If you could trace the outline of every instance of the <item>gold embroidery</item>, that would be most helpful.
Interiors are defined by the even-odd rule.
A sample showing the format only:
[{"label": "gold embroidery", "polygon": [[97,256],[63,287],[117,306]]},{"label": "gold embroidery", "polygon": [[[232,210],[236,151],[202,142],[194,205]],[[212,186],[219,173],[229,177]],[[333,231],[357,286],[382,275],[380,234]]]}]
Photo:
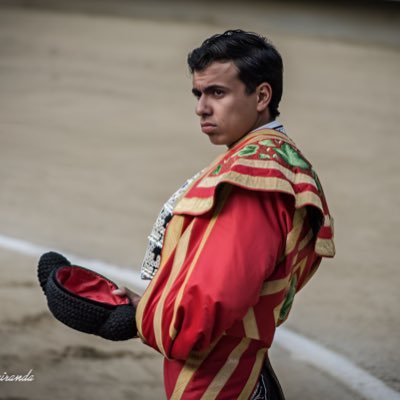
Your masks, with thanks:
[{"label": "gold embroidery", "polygon": [[305,267],[307,263],[308,257],[306,256],[294,266],[292,276],[296,273],[299,277],[300,276],[303,274]]},{"label": "gold embroidery", "polygon": [[296,201],[296,208],[300,208],[305,206],[308,205],[313,205],[317,207],[322,211],[323,210],[322,203],[320,197],[316,194],[310,191],[305,191],[295,195]]},{"label": "gold embroidery", "polygon": [[314,235],[312,229],[310,229],[303,239],[300,241],[298,249],[300,251],[305,248],[314,237]]},{"label": "gold embroidery", "polygon": [[[224,180],[224,183],[238,184],[240,186],[251,189],[262,190],[267,190],[285,192],[294,195],[295,194],[291,185],[287,180],[273,177],[254,177],[237,173],[232,171],[229,175],[229,179]],[[209,197],[205,198],[193,197],[185,197],[181,199],[174,209],[174,213],[181,214],[188,212],[194,215],[199,215],[211,209],[213,205],[213,193]]]},{"label": "gold embroidery", "polygon": [[266,281],[263,286],[261,291],[260,296],[263,296],[275,294],[287,288],[290,277],[290,275],[289,275],[284,278],[279,279],[272,281]]},{"label": "gold embroidery", "polygon": [[265,356],[266,352],[267,352],[267,348],[263,348],[257,351],[256,359],[249,377],[244,388],[243,389],[238,398],[238,400],[245,400],[249,399],[251,395],[255,388],[257,380],[258,380]]},{"label": "gold embroidery", "polygon": [[[263,169],[276,170],[282,173],[288,180],[294,184],[309,184],[317,188],[314,178],[306,174],[300,173],[295,173],[277,162],[273,160],[267,161],[254,160],[241,158],[235,161],[233,165],[234,166],[238,165],[251,167],[257,169]],[[235,174],[240,174],[231,170],[223,174],[216,176],[211,176],[203,178],[199,183],[197,187],[202,187],[207,188],[216,186],[219,182],[227,180],[235,180]]]},{"label": "gold embroidery", "polygon": [[164,306],[165,300],[168,295],[173,284],[178,274],[181,267],[186,254],[193,225],[192,223],[185,231],[179,241],[177,246],[173,264],[171,271],[169,275],[168,280],[163,290],[160,298],[157,304],[155,312],[153,321],[155,337],[157,345],[161,352],[166,356],[166,352],[163,345],[162,336],[163,329],[162,328],[162,317]]},{"label": "gold embroidery", "polygon": [[167,227],[163,244],[162,249],[162,253],[160,269],[168,260],[177,244],[180,237],[181,237],[184,220],[184,216],[179,216],[177,215],[172,218]]},{"label": "gold embroidery", "polygon": [[327,239],[317,238],[315,249],[316,253],[321,256],[332,257],[335,255],[335,248],[333,240],[329,239]]},{"label": "gold embroidery", "polygon": [[307,275],[303,281],[301,285],[298,289],[298,291],[305,286],[317,270],[320,263],[320,260],[317,260],[313,265],[310,270],[310,271]]},{"label": "gold embroidery", "polygon": [[256,317],[255,316],[254,309],[252,306],[248,311],[243,319],[243,323],[246,337],[259,340],[260,337],[259,334]]},{"label": "gold embroidery", "polygon": [[208,387],[206,391],[201,398],[203,400],[211,400],[216,398],[218,394],[222,389],[230,377],[237,366],[241,357],[248,347],[251,341],[251,340],[247,338],[243,338],[241,341],[229,355],[224,365],[218,372]]},{"label": "gold embroidery", "polygon": [[192,377],[204,360],[207,358],[214,348],[218,341],[216,341],[204,352],[194,352],[189,356],[184,365],[178,377],[175,385],[174,390],[171,396],[171,400],[179,400],[181,399],[186,388]]},{"label": "gold embroidery", "polygon": [[274,313],[274,317],[275,325],[278,326],[280,311],[281,313],[281,309],[285,301],[285,299],[283,299],[282,302],[275,307],[273,313]]},{"label": "gold embroidery", "polygon": [[170,327],[170,334],[172,340],[176,335],[175,326],[174,328],[176,318],[177,310],[183,296],[184,290],[194,268],[200,255],[207,240],[217,220],[218,216],[224,205],[231,191],[231,187],[225,187],[221,194],[221,198],[219,203],[210,221],[202,238],[199,246],[189,268],[184,281],[180,288],[175,300],[174,307],[173,315]]},{"label": "gold embroidery", "polygon": [[[172,269],[168,283],[167,282],[168,287],[166,287],[168,293],[174,281],[175,281],[180,270],[185,260],[187,253],[189,243],[191,234],[193,227],[193,221],[190,225],[190,229],[186,230],[184,235],[181,238],[178,244],[174,260]],[[171,338],[175,337],[175,331],[173,328],[173,324],[170,325],[169,333]],[[186,235],[187,231],[189,233]]]},{"label": "gold embroidery", "polygon": [[187,212],[191,212],[194,215],[200,215],[206,211],[212,208],[213,202],[214,202],[213,195],[209,197],[205,198],[201,198],[193,197],[189,198],[185,197],[180,200],[174,209],[174,214],[179,214]]},{"label": "gold embroidery", "polygon": [[[239,173],[235,171],[230,171],[221,177],[224,177],[220,182],[236,184],[240,186],[251,189],[264,190],[270,190],[283,191],[294,195],[294,191],[291,184],[285,179],[280,178],[276,177],[269,177],[253,176]],[[206,178],[209,179],[216,179],[214,178]]]},{"label": "gold embroidery", "polygon": [[[180,237],[183,225],[184,217],[176,216],[171,220],[167,230],[164,242],[162,263],[160,266],[161,270],[170,256],[175,245],[179,237]],[[145,291],[138,305],[136,312],[136,318],[139,334],[144,341],[141,329],[143,317],[144,310],[154,287],[157,282],[159,274],[156,274],[149,284],[148,288]]]},{"label": "gold embroidery", "polygon": [[[286,135],[278,131],[270,129],[261,129],[255,131],[251,133],[242,140],[242,141],[238,142],[238,144],[243,143],[246,139],[253,138],[260,136],[260,140],[273,139],[278,139],[288,143],[296,147],[293,141]],[[256,141],[255,139],[254,142]]]},{"label": "gold embroidery", "polygon": [[292,230],[288,233],[286,241],[285,255],[289,254],[294,250],[296,246],[303,227],[304,220],[306,215],[306,210],[303,208],[299,209],[297,209],[294,214],[293,221],[293,226]]},{"label": "gold embroidery", "polygon": [[[170,222],[166,231],[162,253],[163,256],[161,261],[160,270],[162,269],[168,260],[173,251],[180,236],[183,228],[184,217],[180,216],[175,216]],[[158,280],[159,274],[156,274],[150,282],[141,299],[136,310],[136,319],[138,330],[139,335],[145,343],[142,331],[143,314],[152,291]],[[158,337],[157,344],[161,343],[160,337],[159,339]],[[154,325],[154,319],[153,322]]]},{"label": "gold embroidery", "polygon": [[[229,175],[229,179],[222,181],[226,183],[236,184],[249,189],[282,192],[290,194],[294,196],[296,201],[296,208],[301,208],[307,205],[313,205],[322,210],[322,204],[320,198],[315,193],[308,191],[295,194],[291,185],[287,180],[271,177],[254,177],[246,175],[238,174],[232,171]],[[174,213],[179,214],[188,213],[194,215],[200,215],[208,211],[212,208],[214,201],[213,194],[206,198],[194,197],[189,198],[185,197],[181,199],[174,209]],[[237,174],[237,177],[233,177],[233,174]]]}]

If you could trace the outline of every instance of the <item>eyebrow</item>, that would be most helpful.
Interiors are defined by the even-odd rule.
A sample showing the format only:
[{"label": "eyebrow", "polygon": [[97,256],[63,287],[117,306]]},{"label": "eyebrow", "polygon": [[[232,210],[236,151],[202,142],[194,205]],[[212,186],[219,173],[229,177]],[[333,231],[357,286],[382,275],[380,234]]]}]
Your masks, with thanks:
[{"label": "eyebrow", "polygon": [[197,97],[201,95],[201,93],[209,94],[213,92],[215,90],[222,90],[227,91],[228,89],[228,88],[222,85],[214,84],[216,85],[212,85],[205,87],[203,91],[202,91],[197,88],[192,88],[192,93]]}]

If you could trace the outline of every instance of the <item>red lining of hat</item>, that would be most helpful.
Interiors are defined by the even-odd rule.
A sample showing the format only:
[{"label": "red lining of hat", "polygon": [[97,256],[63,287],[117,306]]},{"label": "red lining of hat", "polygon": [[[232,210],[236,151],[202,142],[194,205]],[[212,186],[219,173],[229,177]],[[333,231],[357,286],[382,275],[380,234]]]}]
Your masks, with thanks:
[{"label": "red lining of hat", "polygon": [[118,288],[112,282],[92,271],[76,266],[66,266],[58,269],[56,273],[56,279],[65,289],[72,293],[81,297],[93,300],[99,302],[112,305],[120,305],[129,304],[129,299],[126,297],[122,297],[114,295],[110,292]]}]

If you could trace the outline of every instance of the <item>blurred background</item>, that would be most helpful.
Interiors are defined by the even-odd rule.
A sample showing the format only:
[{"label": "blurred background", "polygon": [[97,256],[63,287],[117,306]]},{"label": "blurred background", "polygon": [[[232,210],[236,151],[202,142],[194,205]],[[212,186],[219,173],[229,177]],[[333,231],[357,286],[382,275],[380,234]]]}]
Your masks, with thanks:
[{"label": "blurred background", "polygon": [[[279,110],[286,130],[314,165],[321,178],[335,221],[337,257],[323,262],[318,273],[297,299],[286,327],[343,356],[396,391],[400,391],[399,298],[400,191],[399,187],[400,21],[400,2],[326,2],[212,1],[0,0],[0,256],[2,276],[0,280],[0,374],[25,374],[32,369],[35,382],[0,382],[0,400],[49,399],[164,399],[161,357],[137,341],[114,343],[69,330],[51,317],[36,279],[37,257],[6,245],[9,238],[114,264],[138,272],[153,221],[168,195],[225,149],[212,146],[199,129],[186,61],[187,53],[209,36],[236,27],[266,35],[282,53],[285,67],[283,99]],[[282,346],[274,345],[271,357],[288,399],[363,399],[360,393],[303,360],[297,359]]]}]

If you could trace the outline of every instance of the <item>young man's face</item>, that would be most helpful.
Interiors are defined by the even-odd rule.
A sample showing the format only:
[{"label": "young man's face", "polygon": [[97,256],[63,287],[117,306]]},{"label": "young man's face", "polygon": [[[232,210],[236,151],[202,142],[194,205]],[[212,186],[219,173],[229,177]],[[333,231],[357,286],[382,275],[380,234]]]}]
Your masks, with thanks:
[{"label": "young man's face", "polygon": [[237,67],[231,62],[214,62],[202,71],[195,71],[193,75],[193,87],[192,91],[198,100],[196,107],[196,113],[200,118],[200,122],[202,131],[209,136],[210,140],[213,144],[221,144],[229,146],[237,141],[244,135],[258,126],[260,116],[257,110],[257,93],[255,92],[249,95],[246,92],[245,84],[239,80]]}]

